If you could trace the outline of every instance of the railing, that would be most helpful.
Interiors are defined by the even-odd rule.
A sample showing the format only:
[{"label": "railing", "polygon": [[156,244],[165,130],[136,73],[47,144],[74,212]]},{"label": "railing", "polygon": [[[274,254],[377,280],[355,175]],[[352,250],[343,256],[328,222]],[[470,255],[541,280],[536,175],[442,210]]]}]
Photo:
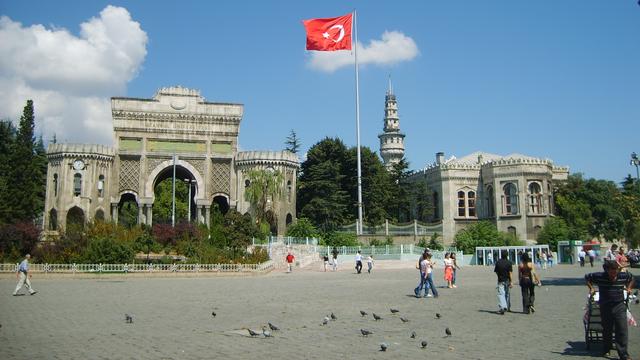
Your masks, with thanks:
[{"label": "railing", "polygon": [[[402,244],[400,245],[366,246],[362,246],[346,247],[347,246],[336,247],[338,254],[344,256],[355,255],[359,250],[362,256],[373,255],[385,255],[384,257],[389,258],[388,255],[393,259],[401,258],[412,259],[409,257],[403,257],[403,255],[420,255],[424,252],[425,248],[411,244],[407,245]],[[459,265],[463,265],[463,252],[459,251],[455,248],[449,248],[443,251],[429,250],[432,255],[432,259],[437,260],[444,260],[445,254],[454,252]],[[327,246],[319,250],[324,254],[331,255],[334,247]]]},{"label": "railing", "polygon": [[[425,224],[414,220],[413,222],[401,224],[394,224],[385,219],[385,223],[377,226],[363,226],[362,233],[366,235],[383,235],[387,236],[392,235],[404,235],[425,236],[429,236],[435,233],[443,233],[442,223]],[[351,232],[355,233],[356,229],[356,223],[351,224],[340,227],[340,231],[347,232]]]},{"label": "railing", "polygon": [[266,245],[276,243],[282,243],[285,245],[318,245],[318,239],[311,237],[300,238],[294,237],[274,236],[270,236],[269,238],[262,240],[253,238],[252,241],[253,245]]},{"label": "railing", "polygon": [[[140,263],[130,264],[29,264],[30,272],[47,273],[148,273],[207,272],[262,272],[275,269],[275,263],[271,260],[258,264],[230,264],[226,263],[222,264],[144,264]],[[9,273],[17,271],[19,264],[6,264],[0,264],[0,273]]]}]

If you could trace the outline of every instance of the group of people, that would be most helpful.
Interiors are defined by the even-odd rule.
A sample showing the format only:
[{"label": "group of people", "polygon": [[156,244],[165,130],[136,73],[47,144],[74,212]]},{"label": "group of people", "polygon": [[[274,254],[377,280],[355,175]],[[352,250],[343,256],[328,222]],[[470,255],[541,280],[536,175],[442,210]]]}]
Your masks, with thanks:
[{"label": "group of people", "polygon": [[[414,290],[414,293],[417,298],[424,297],[438,297],[438,292],[433,280],[433,270],[436,264],[429,249],[426,249],[420,257],[416,266],[419,271],[420,277],[418,285]],[[447,283],[447,288],[456,288],[456,273],[460,268],[457,263],[455,253],[446,253],[443,263],[444,263],[444,279]],[[424,296],[421,295],[424,289]]]},{"label": "group of people", "polygon": [[[541,286],[541,281],[536,271],[530,255],[526,252],[519,253],[520,259],[520,263],[518,266],[518,279],[521,290],[523,306],[523,313],[528,314],[535,312],[534,302],[535,300],[535,286]],[[501,258],[495,263],[494,271],[497,276],[497,283],[498,313],[503,315],[507,312],[511,312],[510,290],[513,286],[513,277],[512,279],[513,266],[512,262],[508,259],[508,252],[504,249],[501,253]]]},{"label": "group of people", "polygon": [[586,258],[588,257],[591,268],[592,267],[594,266],[594,262],[596,258],[596,254],[595,249],[591,248],[586,251],[585,250],[584,248],[580,248],[580,250],[578,253],[579,263],[581,267],[585,267]]}]

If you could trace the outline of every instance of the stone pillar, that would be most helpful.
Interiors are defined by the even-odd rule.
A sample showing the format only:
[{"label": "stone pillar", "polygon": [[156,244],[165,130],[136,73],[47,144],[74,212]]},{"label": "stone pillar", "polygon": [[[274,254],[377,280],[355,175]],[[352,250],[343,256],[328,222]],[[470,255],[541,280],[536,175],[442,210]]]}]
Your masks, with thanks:
[{"label": "stone pillar", "polygon": [[205,210],[205,219],[204,223],[209,227],[210,227],[210,205],[206,205],[204,206]]},{"label": "stone pillar", "polygon": [[147,207],[147,225],[151,226],[152,225],[153,225],[152,219],[153,217],[153,204],[149,204]]},{"label": "stone pillar", "polygon": [[202,220],[204,220],[202,217],[202,207],[200,206],[196,206],[196,215],[197,223],[206,223]]},{"label": "stone pillar", "polygon": [[145,222],[144,213],[144,209],[146,205],[143,204],[139,204],[138,209],[138,224],[144,224]]},{"label": "stone pillar", "polygon": [[117,204],[112,204],[112,221],[116,224],[118,224],[118,204],[116,203]]}]

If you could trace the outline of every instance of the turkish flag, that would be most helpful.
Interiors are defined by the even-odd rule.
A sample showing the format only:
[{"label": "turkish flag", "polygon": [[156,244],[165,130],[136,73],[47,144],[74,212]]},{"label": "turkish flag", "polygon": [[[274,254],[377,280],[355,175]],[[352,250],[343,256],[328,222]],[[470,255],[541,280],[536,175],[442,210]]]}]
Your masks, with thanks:
[{"label": "turkish flag", "polygon": [[351,50],[352,44],[352,14],[342,16],[333,18],[326,18],[303,20],[303,24],[307,34],[306,50],[326,51],[347,50]]}]

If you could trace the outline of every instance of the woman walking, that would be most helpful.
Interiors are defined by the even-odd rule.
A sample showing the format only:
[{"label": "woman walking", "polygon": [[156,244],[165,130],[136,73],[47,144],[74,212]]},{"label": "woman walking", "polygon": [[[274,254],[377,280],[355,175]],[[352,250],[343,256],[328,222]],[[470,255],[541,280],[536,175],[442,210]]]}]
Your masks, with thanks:
[{"label": "woman walking", "polygon": [[523,313],[527,314],[535,312],[534,304],[535,296],[534,289],[535,291],[535,286],[540,284],[540,281],[531,260],[530,256],[525,252],[521,255],[521,263],[518,267],[519,275],[519,284],[521,288],[523,307]]},{"label": "woman walking", "polygon": [[447,283],[447,288],[453,288],[452,284],[453,280],[453,261],[450,256],[450,252],[445,254],[444,265],[444,279]]},{"label": "woman walking", "polygon": [[456,284],[457,270],[460,270],[460,268],[457,263],[456,256],[456,254],[452,252],[450,255],[451,260],[452,258],[453,264],[453,271],[452,286],[453,288],[457,288]]}]

